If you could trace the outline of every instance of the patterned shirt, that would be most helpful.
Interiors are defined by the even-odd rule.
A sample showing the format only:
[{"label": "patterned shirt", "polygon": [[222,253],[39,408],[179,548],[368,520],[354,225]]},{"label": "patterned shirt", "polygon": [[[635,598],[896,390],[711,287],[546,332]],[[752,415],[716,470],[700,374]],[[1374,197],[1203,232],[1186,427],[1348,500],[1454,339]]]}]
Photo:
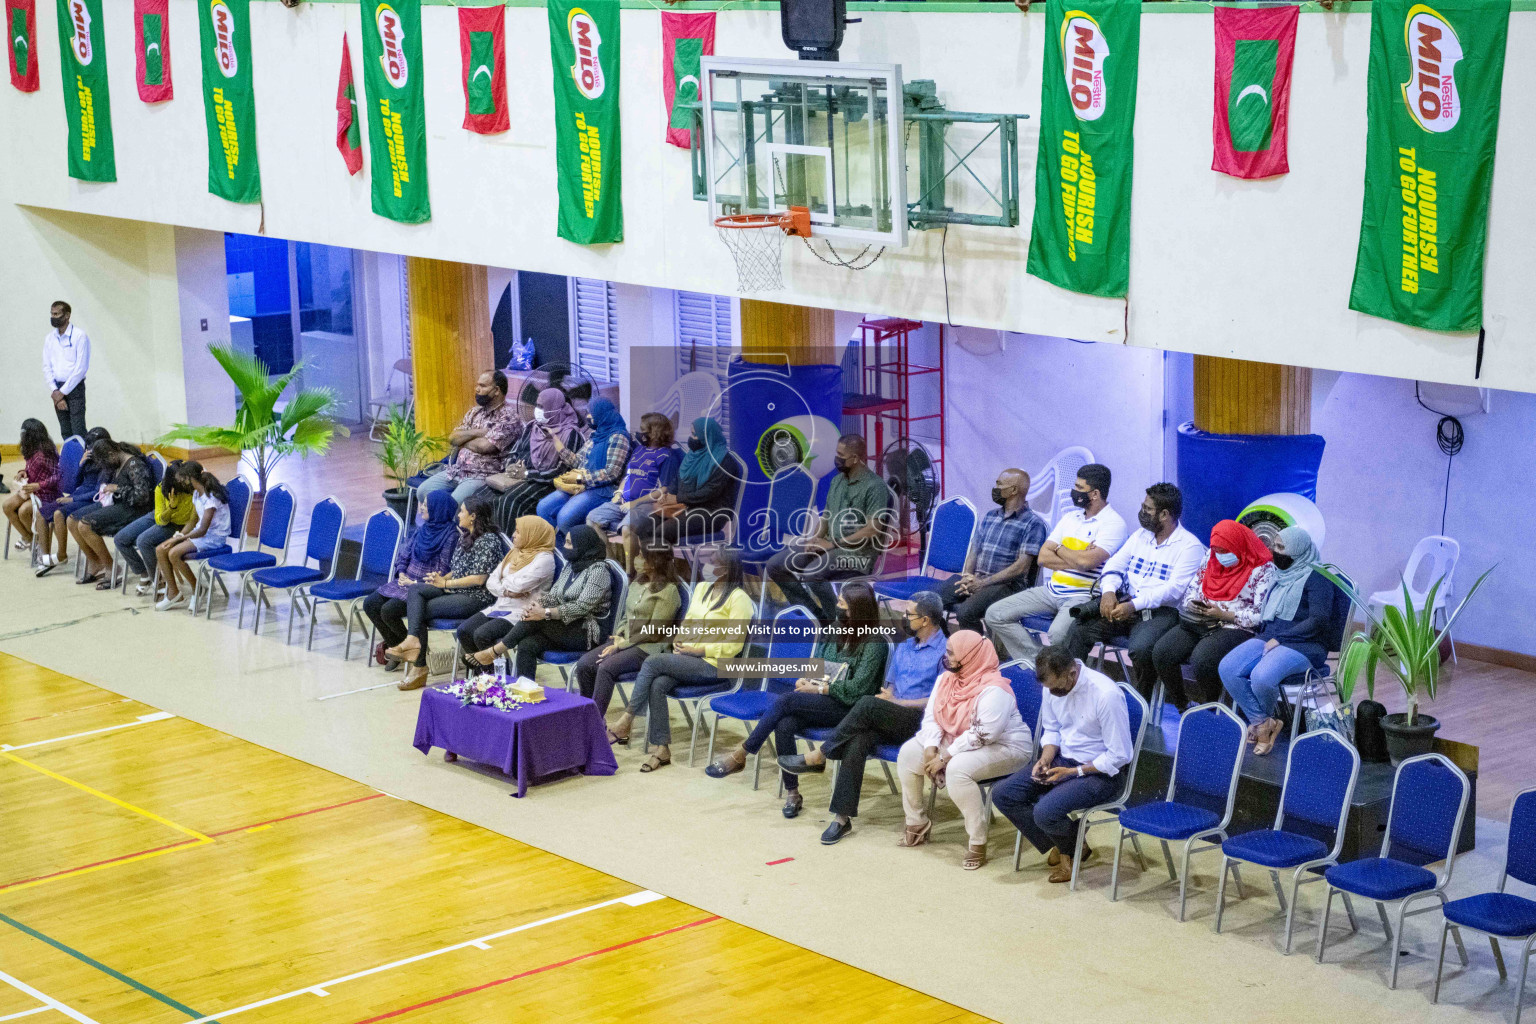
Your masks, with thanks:
[{"label": "patterned shirt", "polygon": [[[1262,608],[1275,580],[1277,570],[1272,562],[1265,562],[1253,568],[1236,597],[1225,601],[1215,601],[1209,602],[1215,607],[1232,613],[1235,617],[1232,625],[1249,630],[1256,629],[1262,621]],[[1202,562],[1195,578],[1186,592],[1180,606],[1181,615],[1193,618],[1194,614],[1190,607],[1192,602],[1205,599],[1203,588],[1206,570],[1209,564],[1208,560]]]},{"label": "patterned shirt", "polygon": [[455,460],[448,470],[449,479],[455,481],[467,478],[483,479],[501,471],[505,454],[515,443],[524,429],[513,402],[504,401],[498,409],[476,406],[466,413],[458,429],[465,430],[485,430],[484,437],[495,445],[498,450],[493,454],[483,454],[472,451],[467,447],[460,448]]},{"label": "patterned shirt", "polygon": [[[455,546],[447,576],[451,578],[475,576],[488,576],[505,555],[506,549],[500,535],[494,532],[487,532],[478,537],[473,544],[467,547],[461,543]],[[487,606],[493,602],[494,598],[483,583],[474,588],[453,588],[450,593],[473,597],[484,601]]]},{"label": "patterned shirt", "polygon": [[[1074,508],[1061,516],[1047,539],[1070,551],[1083,551],[1095,546],[1113,556],[1125,541],[1127,532],[1125,521],[1114,509],[1106,504],[1095,516],[1090,517],[1081,509]],[[1100,574],[1099,569],[1055,569],[1046,584],[1052,594],[1064,598],[1080,598],[1087,595]]]},{"label": "patterned shirt", "polygon": [[1105,562],[1101,572],[1102,590],[1107,593],[1117,590],[1122,583],[1130,589],[1132,607],[1139,612],[1165,606],[1178,606],[1206,555],[1204,546],[1184,527],[1178,525],[1165,540],[1159,543],[1151,531],[1141,528]]},{"label": "patterned shirt", "polygon": [[989,510],[983,518],[977,534],[977,555],[974,570],[978,575],[991,575],[1012,565],[1022,554],[1037,555],[1048,534],[1048,525],[1039,514],[1025,506],[1010,514],[1000,508]]},{"label": "patterned shirt", "polygon": [[681,460],[681,453],[673,446],[655,448],[641,446],[634,449],[628,464],[623,486],[616,500],[632,501],[643,497],[659,485],[667,486],[669,477],[675,487],[677,467]]},{"label": "patterned shirt", "polygon": [[[601,469],[595,470],[584,467],[578,471],[580,481],[590,489],[611,487],[624,477],[629,460],[632,442],[628,434],[616,433],[608,439],[605,464]],[[592,446],[590,440],[583,445],[582,456],[584,461],[586,451]]]}]

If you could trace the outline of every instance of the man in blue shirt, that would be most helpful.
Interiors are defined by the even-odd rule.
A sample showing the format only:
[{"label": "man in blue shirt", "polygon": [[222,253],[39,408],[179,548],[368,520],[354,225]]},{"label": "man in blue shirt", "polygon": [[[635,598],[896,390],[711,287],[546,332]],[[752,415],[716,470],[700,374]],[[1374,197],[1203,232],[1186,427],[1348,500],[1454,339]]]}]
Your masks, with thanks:
[{"label": "man in blue shirt", "polygon": [[795,774],[824,771],[827,758],[841,759],[831,804],[834,817],[821,837],[823,845],[832,845],[851,833],[850,817],[856,816],[866,760],[879,744],[900,744],[915,735],[921,725],[928,697],[943,667],[946,639],[941,627],[945,617],[940,597],[931,591],[920,591],[913,595],[905,620],[914,635],[894,648],[886,665],[886,684],[879,695],[860,697],[837,727],[834,736],[815,752],[778,756],[777,761],[782,770]]},{"label": "man in blue shirt", "polygon": [[955,613],[960,628],[981,633],[984,614],[991,605],[1031,586],[1035,574],[1036,558],[1049,532],[1049,525],[1026,504],[1031,481],[1027,473],[1017,468],[1008,468],[1000,473],[991,492],[991,499],[998,507],[988,511],[982,520],[962,572],[946,581],[939,591],[945,610]]}]

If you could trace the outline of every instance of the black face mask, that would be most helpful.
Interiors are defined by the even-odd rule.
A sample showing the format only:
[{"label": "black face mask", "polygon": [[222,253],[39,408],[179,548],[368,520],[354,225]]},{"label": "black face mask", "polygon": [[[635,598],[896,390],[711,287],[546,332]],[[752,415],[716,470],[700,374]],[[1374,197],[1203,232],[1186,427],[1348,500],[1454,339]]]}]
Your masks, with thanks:
[{"label": "black face mask", "polygon": [[1007,499],[1000,488],[994,487],[991,492],[991,497],[994,503],[1000,506],[1005,506]]},{"label": "black face mask", "polygon": [[640,431],[633,431],[630,436],[635,445],[642,447],[649,447],[647,435]]},{"label": "black face mask", "polygon": [[475,401],[478,406],[483,407],[488,407],[492,400],[492,395],[488,394],[481,394],[477,393],[475,396]]},{"label": "black face mask", "polygon": [[1151,532],[1155,533],[1158,528],[1158,521],[1156,513],[1149,513],[1144,510],[1138,512],[1138,522],[1141,527]]},{"label": "black face mask", "polygon": [[1072,490],[1070,493],[1072,502],[1077,508],[1085,510],[1091,504],[1091,491],[1084,491]]},{"label": "black face mask", "polygon": [[66,318],[61,316],[54,317],[50,316],[50,325],[55,329],[60,329],[66,324]]},{"label": "black face mask", "polygon": [[696,436],[691,436],[688,441],[688,446],[691,451],[702,451],[705,447],[705,443],[703,439]]},{"label": "black face mask", "polygon": [[1273,561],[1276,567],[1282,571],[1290,568],[1294,561],[1293,556],[1287,554],[1277,553],[1273,555]]}]

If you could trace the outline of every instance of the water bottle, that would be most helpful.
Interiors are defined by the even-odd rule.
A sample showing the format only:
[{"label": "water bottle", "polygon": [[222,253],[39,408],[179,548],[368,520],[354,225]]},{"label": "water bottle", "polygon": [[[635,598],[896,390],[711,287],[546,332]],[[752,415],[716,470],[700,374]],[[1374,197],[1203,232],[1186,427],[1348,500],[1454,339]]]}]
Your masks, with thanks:
[{"label": "water bottle", "polygon": [[505,653],[497,655],[493,664],[496,677],[499,683],[505,684],[507,677],[507,659]]}]

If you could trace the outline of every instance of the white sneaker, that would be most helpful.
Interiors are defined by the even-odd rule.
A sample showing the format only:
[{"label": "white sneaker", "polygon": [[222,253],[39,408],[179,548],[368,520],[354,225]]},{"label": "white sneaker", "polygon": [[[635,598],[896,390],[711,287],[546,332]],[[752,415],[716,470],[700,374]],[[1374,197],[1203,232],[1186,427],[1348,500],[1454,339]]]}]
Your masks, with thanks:
[{"label": "white sneaker", "polygon": [[135,591],[137,596],[141,596],[152,595],[152,580],[148,577],[141,577]]},{"label": "white sneaker", "polygon": [[168,611],[186,608],[189,602],[187,596],[179,596],[175,599],[165,598],[158,602],[155,606],[156,610],[161,611]]},{"label": "white sneaker", "polygon": [[40,556],[37,566],[34,571],[36,576],[40,578],[46,575],[59,565],[58,559],[53,556],[47,554]]}]

